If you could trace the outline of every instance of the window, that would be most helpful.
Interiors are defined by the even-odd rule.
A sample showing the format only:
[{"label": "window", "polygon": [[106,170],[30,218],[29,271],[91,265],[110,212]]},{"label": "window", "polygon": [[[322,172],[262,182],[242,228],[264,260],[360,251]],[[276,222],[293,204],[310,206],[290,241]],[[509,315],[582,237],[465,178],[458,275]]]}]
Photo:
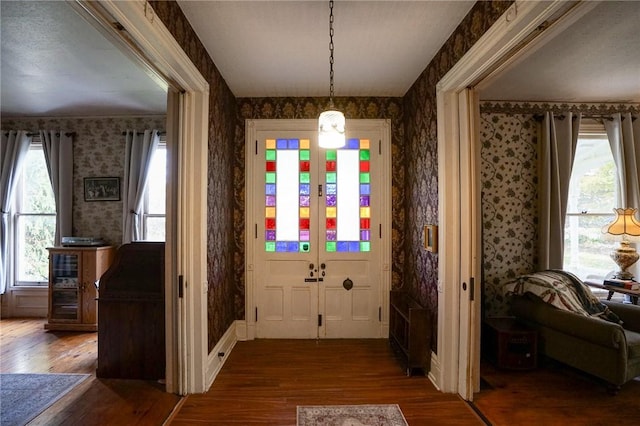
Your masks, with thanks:
[{"label": "window", "polygon": [[565,226],[564,269],[572,272],[582,279],[592,276],[603,277],[617,267],[608,255],[612,248],[612,241],[606,241],[601,228],[614,218],[613,209],[616,205],[617,178],[614,160],[604,128],[594,128],[581,129],[577,145],[576,152],[569,188],[569,195]]},{"label": "window", "polygon": [[14,239],[14,286],[20,286],[47,285],[49,273],[47,248],[54,245],[56,217],[55,201],[41,144],[32,142],[26,156],[24,166],[15,191],[15,202],[13,207]]},{"label": "window", "polygon": [[144,197],[143,218],[143,231],[142,239],[149,241],[165,241],[165,220],[166,198],[166,163],[167,153],[166,144],[162,139],[154,153],[152,158]]}]

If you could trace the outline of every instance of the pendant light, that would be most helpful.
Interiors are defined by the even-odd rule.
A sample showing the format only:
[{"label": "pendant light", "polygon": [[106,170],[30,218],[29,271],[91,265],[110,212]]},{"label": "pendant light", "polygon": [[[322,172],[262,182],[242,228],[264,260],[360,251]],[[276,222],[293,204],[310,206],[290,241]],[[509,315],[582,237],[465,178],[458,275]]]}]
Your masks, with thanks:
[{"label": "pendant light", "polygon": [[333,10],[333,0],[329,0],[330,13],[329,24],[329,31],[330,41],[329,45],[330,55],[330,93],[328,109],[321,113],[318,120],[318,141],[320,148],[342,148],[345,144],[345,118],[344,114],[336,109],[333,103],[334,89],[334,72],[333,68],[334,60],[334,46],[333,37],[334,33],[333,24],[334,19]]}]

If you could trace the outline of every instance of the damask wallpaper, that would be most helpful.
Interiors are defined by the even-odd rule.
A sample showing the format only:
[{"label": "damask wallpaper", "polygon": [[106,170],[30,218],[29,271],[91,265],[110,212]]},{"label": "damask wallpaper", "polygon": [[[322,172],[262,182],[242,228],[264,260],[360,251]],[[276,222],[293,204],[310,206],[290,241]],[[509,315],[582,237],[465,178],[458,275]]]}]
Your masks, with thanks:
[{"label": "damask wallpaper", "polygon": [[210,85],[209,102],[209,127],[208,160],[209,179],[207,189],[208,197],[207,264],[208,298],[207,302],[208,322],[208,348],[210,352],[238,316],[235,307],[237,285],[234,281],[234,261],[237,257],[234,233],[234,180],[230,178],[234,173],[234,149],[236,126],[236,101],[217,68],[175,1],[149,1],[156,13]]},{"label": "damask wallpaper", "polygon": [[[437,154],[435,85],[508,7],[513,1],[477,2],[402,100],[394,98],[338,98],[337,105],[351,118],[388,118],[392,119],[393,193],[393,286],[406,288],[432,311],[434,344],[437,325],[437,256],[422,251],[422,225],[437,220]],[[213,347],[233,320],[244,318],[244,118],[315,118],[327,99],[305,98],[286,98],[238,99],[237,104],[214,64],[182,13],[177,2],[149,1],[155,11],[211,85],[209,161],[210,178],[209,187],[209,302],[209,349]]]},{"label": "damask wallpaper", "polygon": [[513,2],[507,1],[480,2],[476,3],[404,97],[405,139],[405,213],[404,246],[405,258],[402,286],[430,311],[432,326],[432,348],[437,354],[437,300],[438,255],[424,250],[423,245],[423,227],[427,224],[437,224],[438,214],[438,199],[437,128],[436,84],[461,58]]},{"label": "damask wallpaper", "polygon": [[8,129],[36,131],[43,130],[60,130],[64,132],[75,132],[73,143],[74,164],[73,169],[73,233],[77,236],[90,236],[101,237],[110,244],[117,245],[122,244],[122,201],[84,202],[83,178],[100,176],[117,177],[123,178],[124,173],[125,147],[125,139],[122,133],[129,129],[141,130],[150,129],[165,130],[165,116],[147,116],[143,117],[62,118],[14,118],[2,120],[2,129]]}]

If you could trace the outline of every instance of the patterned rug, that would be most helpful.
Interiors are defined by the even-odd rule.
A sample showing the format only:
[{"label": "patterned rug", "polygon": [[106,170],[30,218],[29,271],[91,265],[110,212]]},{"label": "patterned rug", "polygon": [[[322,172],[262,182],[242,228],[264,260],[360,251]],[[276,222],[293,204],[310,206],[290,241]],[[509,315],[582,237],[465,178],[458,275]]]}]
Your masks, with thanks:
[{"label": "patterned rug", "polygon": [[88,377],[88,374],[0,374],[0,426],[11,426],[24,425],[30,421]]},{"label": "patterned rug", "polygon": [[297,426],[408,426],[400,407],[396,404],[387,404],[385,405],[338,405],[316,406],[297,406]]}]

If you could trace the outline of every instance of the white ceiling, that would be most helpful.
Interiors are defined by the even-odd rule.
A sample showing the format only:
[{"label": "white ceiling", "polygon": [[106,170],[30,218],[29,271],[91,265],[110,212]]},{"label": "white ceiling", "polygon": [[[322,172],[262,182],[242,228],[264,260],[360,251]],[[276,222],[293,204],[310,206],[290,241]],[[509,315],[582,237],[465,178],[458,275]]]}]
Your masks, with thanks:
[{"label": "white ceiling", "polygon": [[1,68],[0,104],[2,116],[101,116],[139,114],[163,114],[166,110],[166,90],[154,82],[135,64],[92,26],[82,18],[65,1],[8,1],[0,0]]},{"label": "white ceiling", "polygon": [[[164,113],[166,106],[166,92],[76,13],[65,1],[34,2],[1,0],[1,76],[0,106],[2,115],[69,116],[143,114]],[[227,82],[235,96],[328,96],[328,1],[192,1],[178,0],[179,4]],[[640,101],[640,1],[621,2],[605,1],[595,7],[566,32],[482,85],[481,99],[493,100],[607,102]],[[337,0],[335,6],[335,96],[403,96],[474,3],[467,1],[355,1]]]},{"label": "white ceiling", "polygon": [[608,1],[586,5],[593,8],[581,17],[571,26],[535,50],[528,51],[524,58],[493,78],[482,83],[481,99],[506,101],[581,102],[589,103],[608,102],[640,102],[640,1]]},{"label": "white ceiling", "polygon": [[[286,96],[328,96],[329,90],[329,1],[194,1],[178,0],[179,5],[235,95],[241,97]],[[335,96],[403,96],[474,4],[474,1],[338,1],[334,5],[334,52]]]}]

